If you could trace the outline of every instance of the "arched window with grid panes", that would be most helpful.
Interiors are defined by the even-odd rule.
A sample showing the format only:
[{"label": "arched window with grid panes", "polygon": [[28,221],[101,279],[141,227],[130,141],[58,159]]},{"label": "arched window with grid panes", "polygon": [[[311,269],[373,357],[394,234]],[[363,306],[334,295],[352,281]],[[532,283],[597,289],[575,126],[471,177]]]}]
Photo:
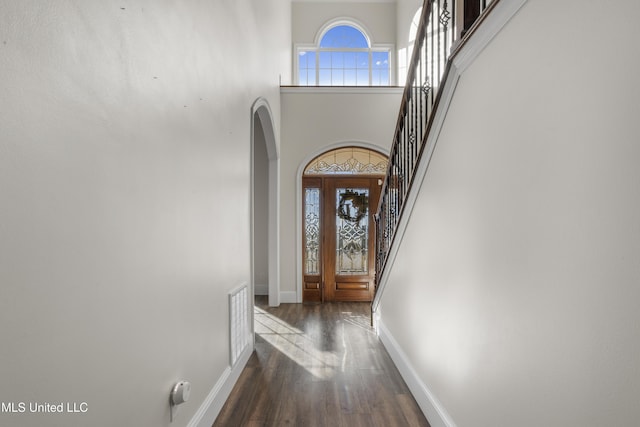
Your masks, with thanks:
[{"label": "arched window with grid panes", "polygon": [[383,45],[372,45],[370,38],[362,26],[354,22],[346,20],[338,20],[327,25],[319,32],[318,42],[313,46],[298,46],[296,59],[297,83],[301,86],[388,86],[392,83],[391,69],[391,47]]}]

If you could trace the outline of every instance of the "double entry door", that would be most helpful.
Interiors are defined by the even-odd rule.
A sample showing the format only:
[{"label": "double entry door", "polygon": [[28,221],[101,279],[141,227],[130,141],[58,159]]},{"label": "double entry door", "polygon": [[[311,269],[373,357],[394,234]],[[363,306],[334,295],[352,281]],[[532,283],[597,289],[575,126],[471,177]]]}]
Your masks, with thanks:
[{"label": "double entry door", "polygon": [[375,230],[373,216],[377,208],[380,190],[380,177],[350,177],[329,176],[325,177],[303,177],[303,302],[360,301],[371,301],[374,295],[375,257]]}]

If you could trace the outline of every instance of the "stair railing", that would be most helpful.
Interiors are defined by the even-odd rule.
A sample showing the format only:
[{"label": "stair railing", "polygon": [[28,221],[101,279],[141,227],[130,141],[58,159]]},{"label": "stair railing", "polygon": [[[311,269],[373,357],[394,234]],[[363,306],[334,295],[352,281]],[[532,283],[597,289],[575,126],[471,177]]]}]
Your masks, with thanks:
[{"label": "stair railing", "polygon": [[[433,115],[437,107],[440,96],[439,91],[449,70],[448,61],[457,36],[454,23],[456,17],[455,0],[425,0],[423,6],[415,40],[391,150],[387,174],[383,183],[377,212],[375,216],[376,236],[376,293],[396,234],[397,227],[404,210],[405,202],[413,184],[416,170],[421,158],[429,132]],[[498,0],[464,0],[464,20],[461,24],[461,32],[467,34],[457,44],[456,50],[469,37],[481,19],[477,19],[483,11],[498,2]]]}]

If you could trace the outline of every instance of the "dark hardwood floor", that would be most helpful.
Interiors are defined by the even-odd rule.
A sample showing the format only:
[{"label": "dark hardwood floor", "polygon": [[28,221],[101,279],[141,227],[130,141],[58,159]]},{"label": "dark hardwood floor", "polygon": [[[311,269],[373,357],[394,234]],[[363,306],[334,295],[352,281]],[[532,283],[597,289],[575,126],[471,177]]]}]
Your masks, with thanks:
[{"label": "dark hardwood floor", "polygon": [[213,426],[344,426],[355,427],[430,426],[427,422],[390,358],[370,326],[369,303],[329,303],[313,305],[284,304],[276,308],[268,308],[266,297],[256,297],[255,315],[256,348]]}]

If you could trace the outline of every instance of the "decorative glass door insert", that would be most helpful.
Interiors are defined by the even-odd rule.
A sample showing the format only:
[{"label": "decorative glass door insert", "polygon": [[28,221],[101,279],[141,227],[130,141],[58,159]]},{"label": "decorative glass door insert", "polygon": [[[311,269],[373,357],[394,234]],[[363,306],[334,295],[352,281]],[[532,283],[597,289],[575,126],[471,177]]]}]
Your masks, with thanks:
[{"label": "decorative glass door insert", "polygon": [[304,271],[305,275],[318,275],[320,271],[319,263],[320,257],[320,188],[305,188],[305,202],[304,209],[305,213],[304,222]]},{"label": "decorative glass door insert", "polygon": [[369,188],[337,188],[336,193],[336,275],[357,275],[368,274],[369,232]]}]

